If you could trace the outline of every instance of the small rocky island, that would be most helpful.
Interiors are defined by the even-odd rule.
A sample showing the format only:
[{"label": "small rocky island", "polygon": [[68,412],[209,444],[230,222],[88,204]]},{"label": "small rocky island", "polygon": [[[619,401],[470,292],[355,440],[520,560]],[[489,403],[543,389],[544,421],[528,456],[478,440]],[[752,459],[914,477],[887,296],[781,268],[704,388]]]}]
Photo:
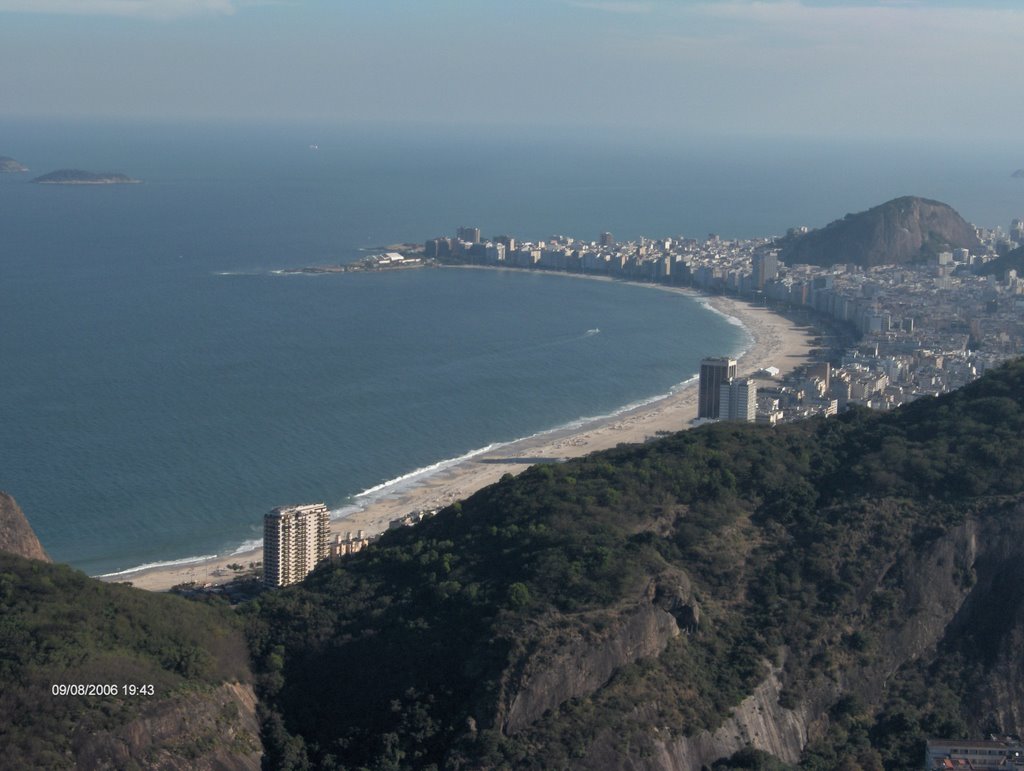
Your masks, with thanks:
[{"label": "small rocky island", "polygon": [[129,184],[141,182],[121,173],[101,173],[72,169],[62,169],[48,173],[36,178],[32,182],[42,184]]},{"label": "small rocky island", "polygon": [[26,167],[14,159],[6,156],[0,156],[0,173],[16,173],[28,171],[27,167]]}]

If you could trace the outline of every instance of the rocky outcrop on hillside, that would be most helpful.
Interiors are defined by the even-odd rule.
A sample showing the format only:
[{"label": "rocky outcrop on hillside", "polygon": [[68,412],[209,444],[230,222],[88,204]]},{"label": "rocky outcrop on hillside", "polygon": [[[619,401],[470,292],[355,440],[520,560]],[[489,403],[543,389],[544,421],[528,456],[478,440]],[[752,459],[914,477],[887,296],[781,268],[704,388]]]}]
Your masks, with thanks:
[{"label": "rocky outcrop on hillside", "polygon": [[[599,612],[588,618],[578,618],[571,627],[556,627],[529,637],[531,644],[506,671],[497,715],[493,722],[506,736],[518,732],[570,699],[591,694],[606,683],[620,669],[641,659],[659,656],[672,638],[680,634],[679,619],[688,631],[697,623],[696,603],[687,595],[680,601],[679,590],[689,595],[689,586],[684,576],[680,574],[651,582],[640,601],[618,612]],[[548,625],[542,619],[537,629],[543,629]]]},{"label": "rocky outcrop on hillside", "polygon": [[259,726],[256,716],[256,698],[251,685],[232,683],[204,692],[192,692],[146,705],[139,716],[129,723],[110,730],[77,735],[73,739],[75,760],[79,768],[138,768],[144,758],[146,767],[174,771],[258,771],[261,766],[262,751],[259,738]]},{"label": "rocky outcrop on hillside", "polygon": [[937,201],[908,196],[892,200],[863,212],[851,214],[824,227],[804,234],[788,236],[780,241],[780,258],[788,264],[809,264],[826,266],[841,263],[855,264],[864,267],[911,262],[925,258],[940,251],[956,248],[979,249],[981,245],[973,227],[948,205]]},{"label": "rocky outcrop on hillside", "polygon": [[[799,700],[790,708],[784,707],[787,672],[786,665],[769,666],[767,676],[717,729],[683,737],[655,736],[641,757],[621,758],[622,737],[606,731],[591,746],[581,767],[597,769],[624,768],[652,771],[697,771],[750,746],[796,765],[809,742],[823,735],[830,724],[830,708],[846,695],[868,704],[881,704],[885,698],[887,686],[903,667],[922,662],[927,668],[944,655],[968,655],[980,644],[987,674],[975,692],[973,735],[984,736],[989,727],[1024,726],[1024,505],[1024,496],[1017,500],[998,504],[924,547],[895,556],[888,569],[860,588],[863,593],[887,582],[901,585],[896,616],[901,623],[877,629],[878,641],[874,656],[835,667],[830,676],[801,689]],[[637,705],[638,722],[656,724],[656,705]],[[780,660],[786,662],[788,653],[780,650]]]},{"label": "rocky outcrop on hillside", "polygon": [[47,555],[28,521],[13,497],[0,490],[0,551],[7,552],[31,559],[51,561]]}]

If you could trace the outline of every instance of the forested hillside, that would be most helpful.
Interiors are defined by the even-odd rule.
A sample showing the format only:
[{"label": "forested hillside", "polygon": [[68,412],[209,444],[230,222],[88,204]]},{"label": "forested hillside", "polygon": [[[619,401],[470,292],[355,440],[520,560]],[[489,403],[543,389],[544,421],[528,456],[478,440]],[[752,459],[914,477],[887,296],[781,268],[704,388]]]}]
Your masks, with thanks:
[{"label": "forested hillside", "polygon": [[265,596],[249,611],[250,637],[267,712],[265,736],[270,763],[279,768],[528,767],[638,768],[769,767],[901,769],[919,765],[926,735],[964,737],[992,730],[1019,732],[1024,712],[1021,642],[1024,622],[1024,363],[1017,361],[955,393],[888,414],[854,411],[837,418],[771,428],[722,423],[556,465],[537,466],[454,505],[423,525],[389,533],[375,546],[338,566],[324,566],[302,585]]},{"label": "forested hillside", "polygon": [[245,639],[231,611],[95,580],[72,568],[0,553],[0,768],[20,769],[105,768],[132,769],[259,769],[262,755]]}]

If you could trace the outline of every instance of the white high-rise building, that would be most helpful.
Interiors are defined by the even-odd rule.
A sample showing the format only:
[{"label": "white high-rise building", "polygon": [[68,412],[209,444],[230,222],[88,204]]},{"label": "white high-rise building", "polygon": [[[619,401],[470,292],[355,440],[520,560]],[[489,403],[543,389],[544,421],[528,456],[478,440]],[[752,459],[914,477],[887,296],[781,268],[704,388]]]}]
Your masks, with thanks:
[{"label": "white high-rise building", "polygon": [[263,561],[264,584],[273,587],[282,587],[300,581],[313,570],[317,563],[329,555],[328,533],[329,513],[326,504],[320,503],[276,508],[264,516]]},{"label": "white high-rise building", "polygon": [[754,422],[756,418],[756,402],[757,388],[755,382],[745,379],[737,379],[733,378],[719,387],[719,419],[724,420]]}]

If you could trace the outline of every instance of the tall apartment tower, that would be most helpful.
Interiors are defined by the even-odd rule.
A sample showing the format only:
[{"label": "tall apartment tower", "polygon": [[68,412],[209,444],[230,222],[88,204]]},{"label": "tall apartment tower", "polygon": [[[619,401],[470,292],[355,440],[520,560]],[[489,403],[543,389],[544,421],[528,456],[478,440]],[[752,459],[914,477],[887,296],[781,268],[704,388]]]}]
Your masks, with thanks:
[{"label": "tall apartment tower", "polygon": [[465,226],[457,228],[457,239],[474,244],[480,243],[481,238],[480,229],[476,227],[465,227]]},{"label": "tall apartment tower", "polygon": [[317,563],[329,555],[328,533],[329,515],[326,503],[319,503],[276,508],[264,516],[263,561],[264,584],[273,587],[281,587],[300,581],[311,572]]},{"label": "tall apartment tower", "polygon": [[752,274],[754,287],[758,290],[763,290],[767,282],[774,279],[778,276],[778,260],[776,255],[772,252],[755,254],[752,260]]},{"label": "tall apartment tower", "polygon": [[727,358],[708,358],[701,361],[700,367],[698,401],[698,418],[719,419],[720,389],[723,384],[736,377],[737,369],[737,361]]},{"label": "tall apartment tower", "polygon": [[757,389],[755,383],[746,379],[737,379],[733,378],[720,386],[719,396],[720,402],[719,416],[720,420],[755,422],[756,416],[756,401]]}]

